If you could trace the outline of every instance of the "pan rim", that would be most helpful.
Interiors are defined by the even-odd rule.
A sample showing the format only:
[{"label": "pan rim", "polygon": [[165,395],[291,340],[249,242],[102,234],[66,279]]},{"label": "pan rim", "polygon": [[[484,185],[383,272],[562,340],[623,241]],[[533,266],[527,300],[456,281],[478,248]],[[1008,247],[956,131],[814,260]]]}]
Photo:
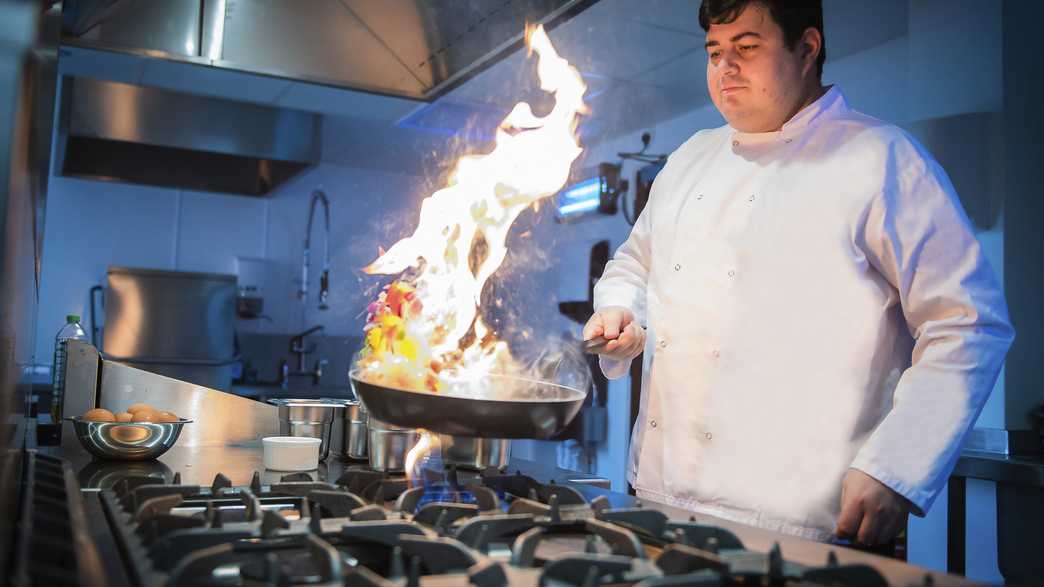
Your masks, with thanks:
[{"label": "pan rim", "polygon": [[358,382],[370,386],[392,391],[423,396],[449,398],[461,400],[492,402],[507,404],[552,403],[567,403],[585,399],[589,393],[576,388],[561,384],[538,380],[526,377],[500,374],[491,374],[490,377],[512,380],[559,388],[568,392],[575,397],[548,399],[541,398],[535,399],[504,399],[463,396],[450,393],[440,393],[407,389],[374,383],[358,376],[361,369],[354,368],[349,371],[350,382]]}]

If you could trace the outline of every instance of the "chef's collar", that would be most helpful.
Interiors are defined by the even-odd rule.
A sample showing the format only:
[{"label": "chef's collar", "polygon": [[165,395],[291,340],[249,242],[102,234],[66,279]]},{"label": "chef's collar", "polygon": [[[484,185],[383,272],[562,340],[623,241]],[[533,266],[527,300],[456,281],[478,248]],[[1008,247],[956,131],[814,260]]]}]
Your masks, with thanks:
[{"label": "chef's collar", "polygon": [[791,142],[806,129],[824,119],[834,117],[840,112],[848,108],[847,103],[840,89],[835,85],[831,85],[823,95],[802,109],[783,125],[780,130],[776,131],[760,133],[749,133],[733,130],[732,139],[734,147],[762,145],[780,142],[787,143]]}]

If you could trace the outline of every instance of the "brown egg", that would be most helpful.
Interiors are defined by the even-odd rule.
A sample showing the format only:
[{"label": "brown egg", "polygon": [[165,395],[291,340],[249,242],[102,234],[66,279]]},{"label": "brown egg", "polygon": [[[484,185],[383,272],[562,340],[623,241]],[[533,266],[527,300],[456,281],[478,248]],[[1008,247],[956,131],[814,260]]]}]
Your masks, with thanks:
[{"label": "brown egg", "polygon": [[150,433],[147,427],[138,425],[128,424],[114,427],[112,434],[114,438],[122,442],[129,443],[139,442],[149,437]]},{"label": "brown egg", "polygon": [[159,410],[152,407],[135,407],[134,409],[130,409],[126,410],[133,415],[140,413],[150,413],[159,414]]},{"label": "brown egg", "polygon": [[115,422],[131,422],[133,417],[131,413],[127,412],[121,412],[115,414]]},{"label": "brown egg", "polygon": [[167,411],[163,411],[158,414],[160,422],[175,422],[180,421],[180,418],[175,414],[171,412]]},{"label": "brown egg", "polygon": [[158,411],[149,404],[141,402],[138,403],[135,403],[128,407],[126,411],[132,414],[140,410]]},{"label": "brown egg", "polygon": [[132,422],[159,422],[160,420],[159,412],[152,410],[139,410],[132,413]]},{"label": "brown egg", "polygon": [[88,411],[83,416],[83,420],[102,422],[115,422],[115,417],[111,411],[101,408],[97,408]]}]

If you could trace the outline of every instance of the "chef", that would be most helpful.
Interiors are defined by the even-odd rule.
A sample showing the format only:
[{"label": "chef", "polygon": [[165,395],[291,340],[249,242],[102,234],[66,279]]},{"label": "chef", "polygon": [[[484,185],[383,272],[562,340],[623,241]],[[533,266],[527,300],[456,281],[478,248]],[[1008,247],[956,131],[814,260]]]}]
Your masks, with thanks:
[{"label": "chef", "polygon": [[584,337],[610,339],[601,357],[601,368],[610,379],[627,374],[631,360],[644,351],[642,400],[633,436],[629,478],[639,497],[815,540],[845,537],[866,545],[889,542],[905,525],[909,511],[923,517],[946,483],[962,443],[990,393],[1014,335],[1001,290],[944,170],[924,148],[899,128],[851,109],[839,87],[820,85],[825,53],[820,0],[704,0],[698,17],[706,35],[708,90],[728,125],[698,132],[671,155],[653,185],[649,203],[595,287],[596,312],[584,328]]}]

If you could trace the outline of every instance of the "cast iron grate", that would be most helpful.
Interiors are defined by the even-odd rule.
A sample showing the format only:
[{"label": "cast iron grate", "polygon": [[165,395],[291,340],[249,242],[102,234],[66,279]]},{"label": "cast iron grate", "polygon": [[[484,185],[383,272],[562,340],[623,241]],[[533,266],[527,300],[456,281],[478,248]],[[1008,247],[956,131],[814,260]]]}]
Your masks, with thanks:
[{"label": "cast iron grate", "polygon": [[14,569],[10,582],[12,586],[45,585],[58,587],[71,586],[84,586],[104,584],[101,563],[96,549],[88,534],[83,500],[69,465],[62,459],[39,454],[29,449],[25,454],[21,492],[20,518],[18,522]]}]

